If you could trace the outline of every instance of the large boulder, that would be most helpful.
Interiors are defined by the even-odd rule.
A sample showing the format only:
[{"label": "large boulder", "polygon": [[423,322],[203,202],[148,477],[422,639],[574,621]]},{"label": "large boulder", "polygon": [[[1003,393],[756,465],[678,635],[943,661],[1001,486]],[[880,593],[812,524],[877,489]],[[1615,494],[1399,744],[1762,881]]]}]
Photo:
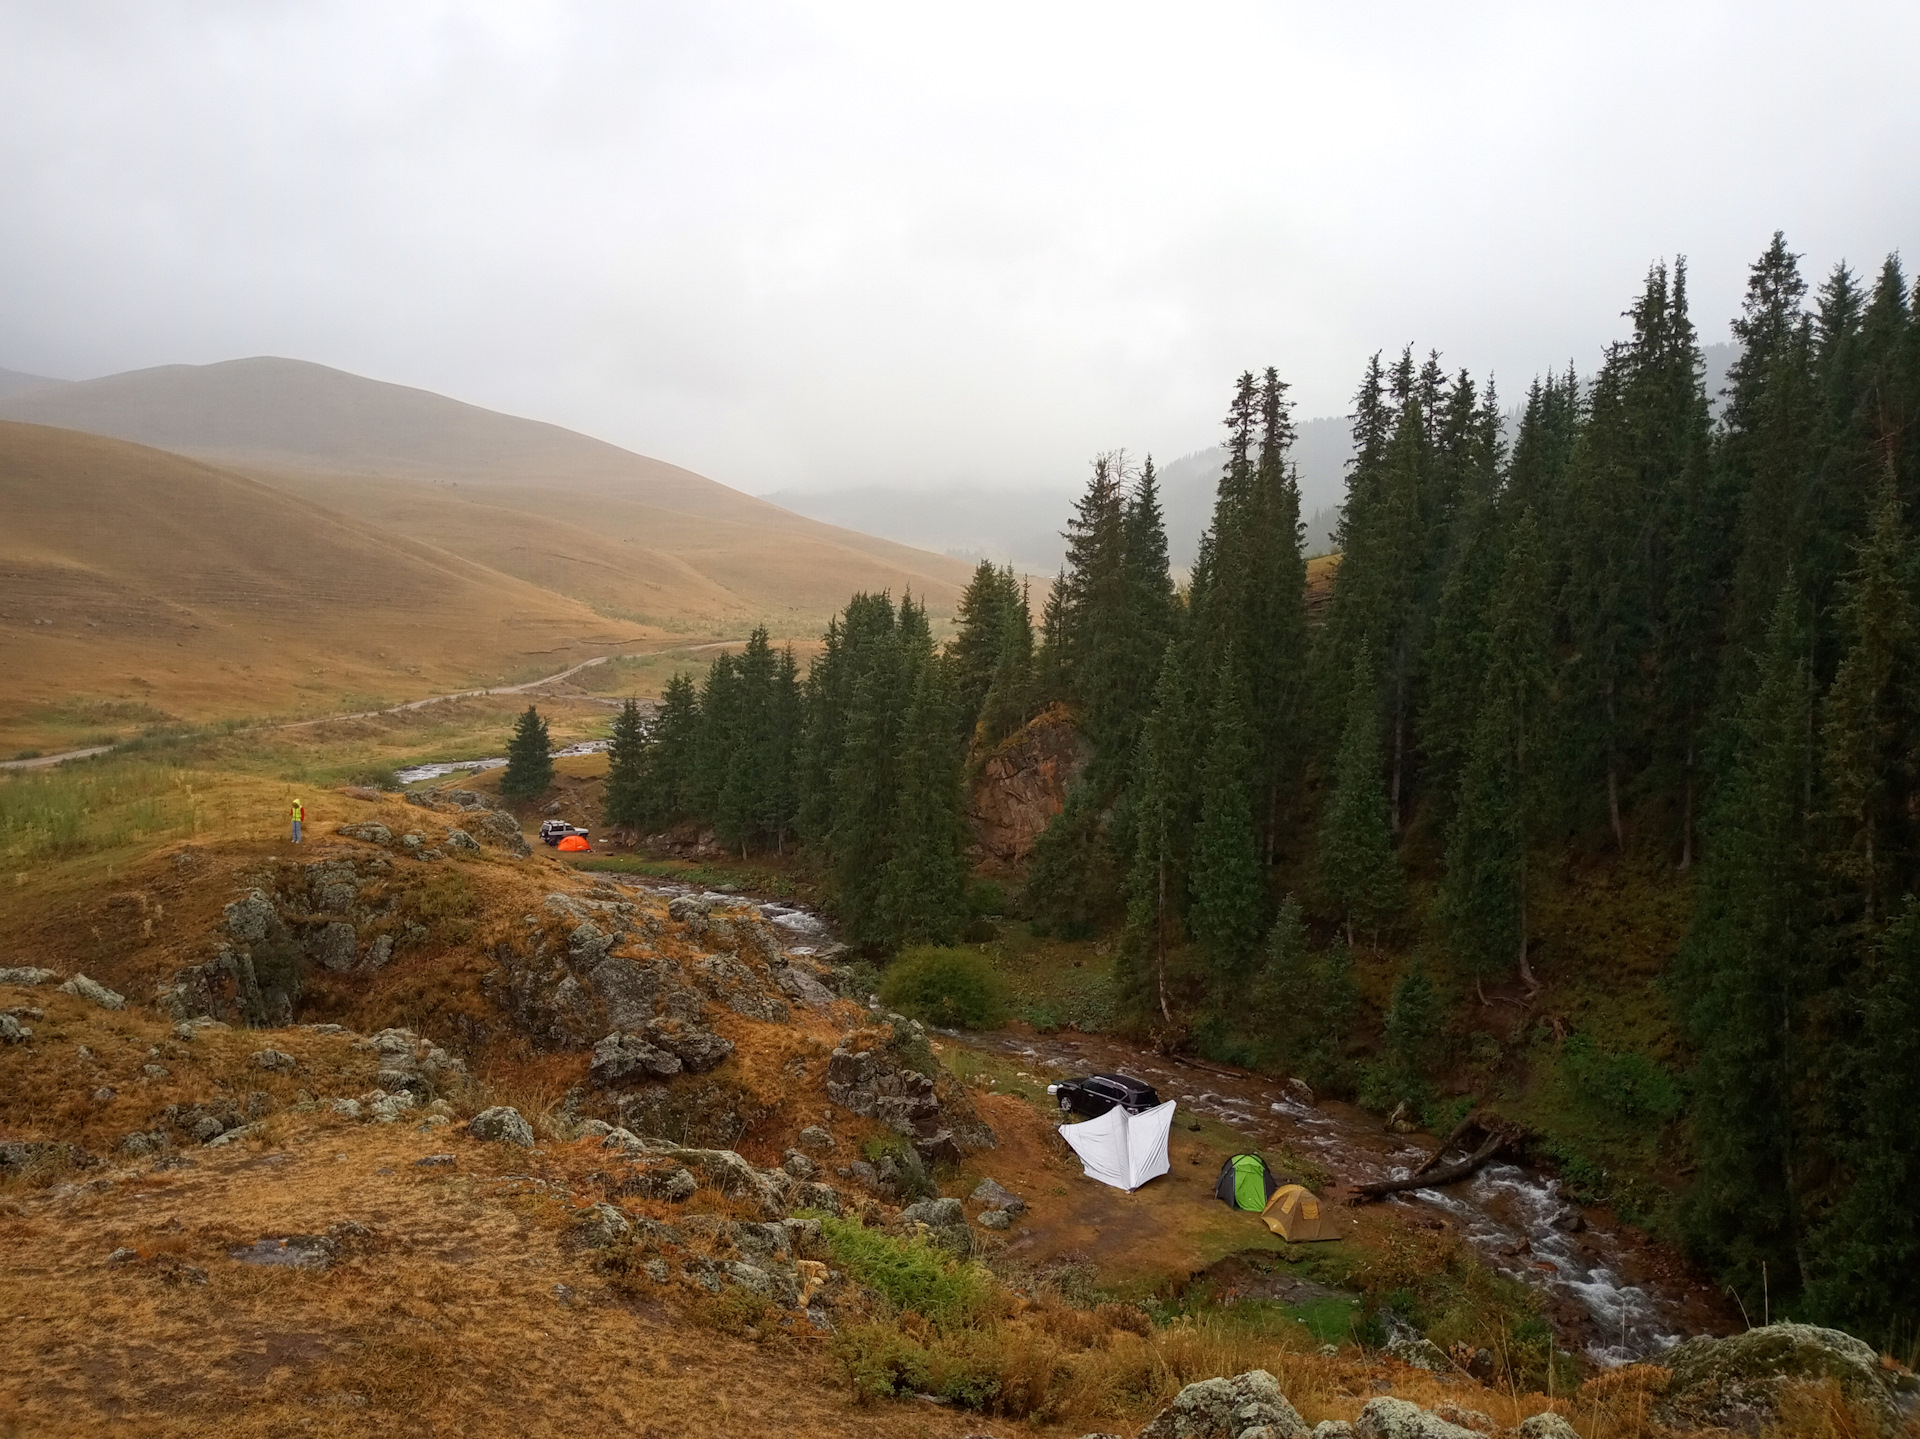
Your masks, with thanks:
[{"label": "large boulder", "polygon": [[678,1057],[638,1036],[616,1031],[605,1036],[595,1045],[590,1072],[591,1082],[600,1087],[609,1088],[643,1079],[667,1079],[682,1072],[683,1064]]},{"label": "large boulder", "polygon": [[953,1198],[931,1198],[917,1201],[907,1206],[900,1215],[902,1223],[910,1225],[925,1225],[932,1242],[961,1258],[971,1255],[973,1242],[960,1201]]},{"label": "large boulder", "polygon": [[[1564,1416],[1552,1411],[1544,1411],[1529,1417],[1516,1427],[1523,1439],[1580,1439],[1578,1432]],[[1488,1425],[1479,1427],[1486,1430],[1492,1427]]]},{"label": "large boulder", "polygon": [[354,1050],[372,1052],[377,1058],[380,1088],[390,1092],[406,1092],[424,1101],[465,1087],[469,1075],[463,1060],[406,1028],[388,1028],[353,1043]]},{"label": "large boulder", "polygon": [[476,1115],[469,1125],[469,1132],[478,1140],[507,1143],[530,1149],[535,1143],[531,1127],[517,1109],[509,1106],[495,1106]]},{"label": "large boulder", "polygon": [[832,1005],[836,996],[819,978],[798,964],[784,964],[774,970],[775,980],[780,989],[798,1003],[811,1008],[823,1009]]},{"label": "large boulder", "polygon": [[44,968],[29,966],[0,968],[0,984],[28,987],[36,987],[44,985],[57,977],[55,971]]},{"label": "large boulder", "polygon": [[531,848],[517,821],[508,813],[496,810],[473,815],[469,822],[469,830],[481,843],[497,846],[522,859],[531,855]]},{"label": "large boulder", "polygon": [[1018,1214],[1026,1208],[1024,1199],[1006,1189],[990,1177],[983,1179],[970,1195],[970,1199],[991,1209],[1004,1210],[1011,1214]]},{"label": "large boulder", "polygon": [[76,974],[59,986],[60,992],[85,999],[103,1009],[117,1010],[125,1006],[125,997],[83,974]]},{"label": "large boulder", "polygon": [[651,1043],[675,1056],[689,1073],[702,1073],[719,1065],[733,1053],[734,1046],[731,1041],[699,1025],[669,1018],[651,1020],[646,1027],[646,1037]]},{"label": "large boulder", "polygon": [[577,1247],[588,1249],[603,1249],[623,1241],[632,1231],[631,1223],[623,1212],[611,1204],[602,1202],[591,1205],[575,1219],[570,1238]]},{"label": "large boulder", "polygon": [[1882,1368],[1876,1350],[1842,1331],[1794,1323],[1779,1323],[1724,1338],[1696,1338],[1676,1345],[1662,1361],[1672,1376],[1656,1417],[1677,1427],[1717,1427],[1755,1431],[1778,1419],[1783,1391],[1798,1382],[1832,1380],[1845,1398],[1889,1435],[1899,1430],[1902,1404],[1914,1401],[1913,1378]]},{"label": "large boulder", "polygon": [[729,1198],[747,1199],[756,1203],[766,1218],[775,1219],[784,1216],[789,1207],[787,1200],[792,1184],[790,1177],[777,1170],[761,1171],[735,1151],[686,1148],[668,1148],[661,1151],[665,1158],[681,1163],[703,1174],[710,1185]]},{"label": "large boulder", "polygon": [[1209,1379],[1185,1386],[1171,1403],[1140,1432],[1139,1439],[1238,1439],[1247,1432],[1265,1426],[1268,1439],[1306,1439],[1311,1431],[1288,1400],[1271,1374],[1263,1370],[1254,1370],[1228,1378]]},{"label": "large boulder", "polygon": [[325,969],[335,972],[343,972],[353,969],[359,953],[357,933],[354,924],[345,920],[333,920],[308,930],[307,947],[309,955]]},{"label": "large boulder", "polygon": [[1479,1439],[1474,1431],[1449,1422],[1409,1401],[1391,1398],[1379,1398],[1371,1401],[1364,1407],[1354,1426],[1358,1439]]}]

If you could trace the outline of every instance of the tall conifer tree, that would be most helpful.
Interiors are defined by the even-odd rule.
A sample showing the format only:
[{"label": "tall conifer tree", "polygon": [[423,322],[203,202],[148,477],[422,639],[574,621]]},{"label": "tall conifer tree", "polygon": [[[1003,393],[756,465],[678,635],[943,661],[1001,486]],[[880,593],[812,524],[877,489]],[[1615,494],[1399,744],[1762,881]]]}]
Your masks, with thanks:
[{"label": "tall conifer tree", "polygon": [[1377,687],[1367,655],[1363,652],[1355,658],[1343,736],[1334,767],[1333,790],[1319,833],[1319,862],[1322,882],[1343,921],[1349,948],[1353,947],[1355,924],[1373,925],[1399,909],[1403,896],[1398,865],[1393,852],[1381,762]]},{"label": "tall conifer tree", "polygon": [[507,748],[507,764],[501,782],[501,795],[511,799],[528,799],[544,794],[552,782],[553,770],[547,725],[531,704],[518,720]]},{"label": "tall conifer tree", "polygon": [[640,826],[653,817],[653,797],[648,780],[645,732],[637,701],[627,699],[614,720],[608,751],[608,772],[604,790],[603,819],[610,826]]}]

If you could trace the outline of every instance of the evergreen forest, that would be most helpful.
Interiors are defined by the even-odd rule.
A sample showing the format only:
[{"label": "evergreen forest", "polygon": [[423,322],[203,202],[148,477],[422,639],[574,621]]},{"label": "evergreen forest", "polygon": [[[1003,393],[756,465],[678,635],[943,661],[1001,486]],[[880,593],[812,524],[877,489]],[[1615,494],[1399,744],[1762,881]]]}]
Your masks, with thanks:
[{"label": "evergreen forest", "polygon": [[[762,631],[695,684],[676,677],[650,727],[630,708],[616,732],[608,821],[649,827],[696,819],[740,852],[797,850],[821,874],[848,942],[877,954],[962,939],[971,917],[963,794],[973,765],[1042,712],[1069,712],[1091,755],[1037,846],[1016,904],[1036,932],[1112,944],[1125,1025],[1158,1041],[1305,1078],[1317,1089],[1450,1124],[1516,1032],[1550,1046],[1611,1124],[1662,1133],[1643,1167],[1663,1182],[1643,1216],[1671,1229],[1750,1309],[1841,1323],[1884,1341],[1920,1316],[1920,548],[1909,530],[1920,502],[1920,296],[1892,257],[1870,275],[1840,266],[1814,284],[1778,234],[1750,270],[1727,391],[1707,394],[1684,260],[1653,264],[1596,372],[1540,375],[1511,410],[1485,381],[1409,349],[1370,361],[1352,398],[1353,451],[1331,576],[1310,595],[1287,381],[1269,368],[1233,385],[1214,515],[1190,577],[1172,574],[1152,462],[1100,455],[1066,523],[1067,561],[1038,608],[1012,570],[980,565],[943,647],[912,597],[853,596],[803,680]],[[1584,953],[1658,949],[1651,1019],[1633,1034],[1597,1032],[1555,1009],[1583,896],[1605,892],[1617,930],[1583,940]],[[1569,1183],[1630,1206],[1616,1175],[1568,1148]]]}]

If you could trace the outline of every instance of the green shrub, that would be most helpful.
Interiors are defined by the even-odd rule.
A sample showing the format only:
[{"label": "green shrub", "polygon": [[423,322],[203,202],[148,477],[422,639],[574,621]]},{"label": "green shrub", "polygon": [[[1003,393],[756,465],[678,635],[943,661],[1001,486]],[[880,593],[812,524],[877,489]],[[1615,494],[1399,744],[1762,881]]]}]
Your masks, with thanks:
[{"label": "green shrub", "polygon": [[993,881],[977,880],[968,885],[966,896],[968,908],[973,916],[981,918],[1000,916],[1006,914],[1006,899],[1003,887]]},{"label": "green shrub", "polygon": [[883,1002],[902,1013],[938,1026],[986,1030],[1004,1022],[1005,1006],[1000,980],[985,955],[973,949],[921,947],[906,950],[883,973],[879,992]]},{"label": "green shrub", "polygon": [[1684,1102],[1678,1081],[1656,1062],[1637,1049],[1615,1054],[1601,1050],[1589,1035],[1576,1032],[1565,1043],[1564,1063],[1575,1090],[1585,1102],[1605,1112],[1635,1119],[1649,1119],[1664,1122],[1678,1117]]},{"label": "green shrub", "polygon": [[822,1220],[822,1230],[833,1258],[855,1281],[879,1292],[898,1308],[916,1313],[943,1327],[961,1326],[989,1316],[993,1301],[992,1278],[979,1266],[958,1261],[920,1235],[908,1240],[863,1227],[856,1221],[832,1218]]},{"label": "green shrub", "polygon": [[887,1324],[868,1324],[848,1328],[835,1338],[833,1355],[845,1371],[858,1399],[864,1403],[928,1390],[931,1380],[931,1357],[924,1347]]}]

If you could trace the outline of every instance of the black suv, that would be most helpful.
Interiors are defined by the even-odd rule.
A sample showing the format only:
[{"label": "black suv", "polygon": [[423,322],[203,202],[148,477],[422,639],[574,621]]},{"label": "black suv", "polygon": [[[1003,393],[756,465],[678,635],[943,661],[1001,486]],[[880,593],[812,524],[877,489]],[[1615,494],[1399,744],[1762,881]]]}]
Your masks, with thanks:
[{"label": "black suv", "polygon": [[1078,1113],[1090,1117],[1099,1117],[1117,1104],[1133,1115],[1155,1107],[1161,1102],[1152,1086],[1120,1074],[1098,1074],[1077,1080],[1048,1085],[1048,1093],[1055,1096],[1062,1114]]}]

